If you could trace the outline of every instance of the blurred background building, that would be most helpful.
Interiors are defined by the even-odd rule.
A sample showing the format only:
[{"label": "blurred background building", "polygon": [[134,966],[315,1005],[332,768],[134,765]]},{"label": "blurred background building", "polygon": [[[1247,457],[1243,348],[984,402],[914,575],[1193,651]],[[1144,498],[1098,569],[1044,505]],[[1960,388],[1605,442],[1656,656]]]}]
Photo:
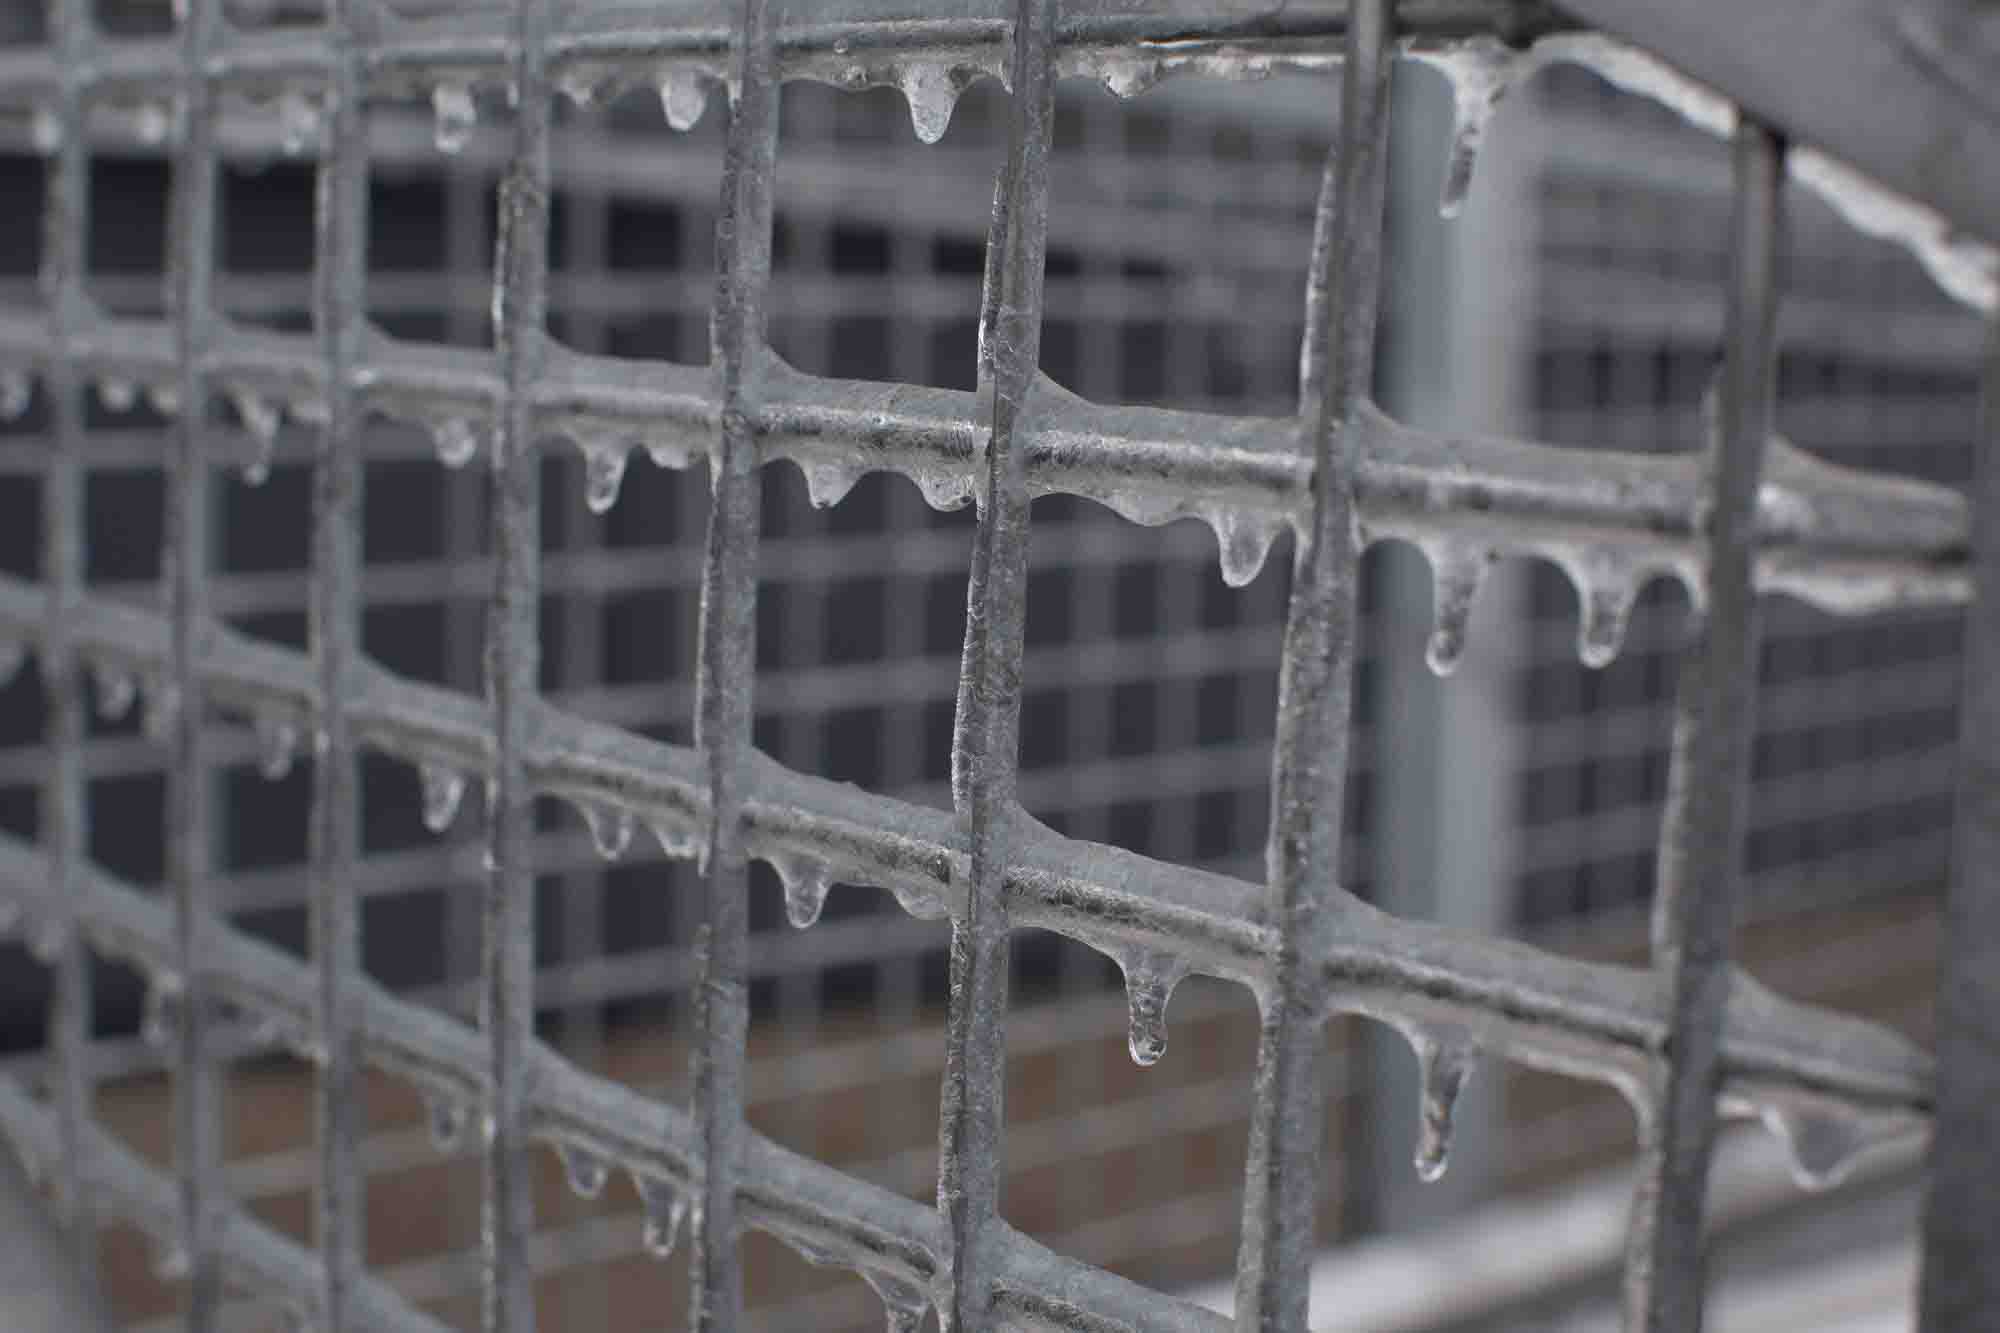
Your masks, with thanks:
[{"label": "blurred background building", "polygon": [[[1575,70],[1550,70],[1503,105],[1460,217],[1438,217],[1451,100],[1434,71],[1403,65],[1381,398],[1408,420],[1607,450],[1692,450],[1720,338],[1727,196],[1726,148]],[[1641,958],[1685,595],[1662,582],[1645,590],[1615,662],[1579,662],[1576,593],[1553,566],[1506,566],[1488,584],[1462,666],[1442,681],[1424,667],[1433,592],[1422,555],[1394,544],[1370,550],[1347,880],[1378,904],[1593,957]],[[1292,411],[1314,200],[1332,129],[1332,80],[1280,76],[1261,83],[1177,80],[1124,100],[1095,84],[1063,84],[1056,123],[1044,370],[1091,400],[1263,415]],[[1289,535],[1239,588],[1223,579],[1216,534],[1197,519],[1141,528],[1086,500],[1035,502],[1020,798],[1055,829],[1174,861],[1260,878]],[[1953,614],[1842,619],[1781,599],[1768,606],[1743,954],[1767,985],[1929,1038],[1936,917],[1949,837],[1959,626]],[[1322,1207],[1328,1327],[1422,1329],[1604,1325],[1614,1284],[1633,1120],[1608,1089],[1492,1065],[1475,1074],[1450,1172],[1434,1185],[1414,1173],[1415,1065],[1407,1049],[1339,1022]],[[1083,946],[1030,932],[1015,939],[1004,1213],[1016,1227],[1097,1266],[1228,1301],[1257,1022],[1244,992],[1193,980],[1174,994],[1167,1056],[1135,1068],[1118,968]],[[936,507],[901,477],[816,478],[779,462],[765,476],[756,741],[789,767],[944,806],[974,511]],[[794,84],[785,90],[771,334],[779,354],[811,374],[972,388],[985,229],[1005,138],[1002,94],[986,82],[966,90],[937,144],[920,143],[900,92]],[[754,866],[751,1122],[776,1140],[919,1199],[934,1190],[947,934],[875,890],[835,886],[814,929],[792,929],[776,875]],[[1781,430],[1833,461],[1960,484],[1970,472],[1979,328],[1899,251],[1864,239],[1808,198],[1795,198],[1777,411]],[[551,323],[577,349],[694,363],[706,361],[722,109],[675,133],[653,97],[566,105],[557,147]],[[688,741],[707,479],[635,456],[601,514],[582,454],[546,454],[544,685],[560,708],[653,736]],[[543,1033],[573,1059],[668,1098],[687,1095],[694,867],[546,801],[540,841]],[[1800,1196],[1763,1137],[1730,1144],[1717,1185],[1729,1238],[1721,1327],[1876,1327],[1907,1303],[1908,1164],[1879,1162],[1832,1195]],[[483,466],[444,467],[432,432],[379,419],[368,428],[366,651],[397,672],[478,693],[488,582]],[[506,115],[495,99],[463,134],[415,103],[377,112],[369,310],[386,331],[484,347]],[[447,812],[414,770],[378,756],[365,767],[365,958],[376,981],[471,1017],[477,972],[480,799]],[[385,1081],[371,1086],[369,1263],[456,1325],[477,1322],[478,1166],[453,1114]],[[244,466],[216,473],[216,610],[247,633],[305,646],[310,430],[247,401],[222,419]],[[235,727],[216,780],[220,898],[239,927],[304,953],[307,778],[276,738]],[[630,1182],[577,1199],[551,1153],[542,1185],[548,1327],[670,1326],[684,1311],[684,1259],[647,1256]],[[310,161],[285,155],[283,115],[263,110],[225,173],[218,291],[235,319],[307,328],[314,198]],[[166,420],[147,396],[107,382],[91,404],[88,579],[94,594],[157,606]],[[306,1067],[245,1028],[230,1087],[231,1188],[269,1222],[309,1239],[312,1128]],[[89,288],[110,311],[162,310],[168,174],[157,145],[110,138],[94,164]],[[121,681],[101,680],[88,754],[92,857],[132,883],[160,882],[162,761]],[[97,968],[101,1116],[147,1154],[169,1155],[165,1089],[135,976],[107,962]],[[748,1304],[766,1329],[860,1328],[881,1318],[866,1285],[752,1237]],[[0,569],[37,575],[44,401],[0,429]],[[0,283],[10,304],[33,302],[43,169],[26,126],[12,126],[0,162]],[[0,825],[34,835],[43,705],[32,665],[0,693]],[[47,973],[19,944],[0,947],[0,1035],[17,1066],[40,1062]],[[136,1327],[162,1326],[178,1299],[132,1230],[104,1237],[113,1297]],[[166,0],[106,5],[108,25],[163,26]]]}]

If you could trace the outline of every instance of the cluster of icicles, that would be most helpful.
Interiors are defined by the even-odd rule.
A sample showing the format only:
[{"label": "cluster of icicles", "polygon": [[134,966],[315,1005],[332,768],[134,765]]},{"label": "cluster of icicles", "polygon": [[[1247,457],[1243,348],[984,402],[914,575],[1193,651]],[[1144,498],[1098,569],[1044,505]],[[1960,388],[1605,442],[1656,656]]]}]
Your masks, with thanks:
[{"label": "cluster of icicles", "polygon": [[[1819,1187],[1838,1178],[1857,1154],[1900,1126],[1826,1104],[1765,1096],[1757,1110],[1790,1150],[1800,1182]],[[1477,1060],[1477,1041],[1467,1033],[1420,1026],[1403,1028],[1419,1060],[1422,1086],[1416,1168],[1426,1180],[1438,1178],[1448,1161],[1454,1105]],[[1098,942],[1123,972],[1128,1001],[1128,1049],[1135,1063],[1148,1067],[1164,1057],[1167,1045],[1167,1012],[1174,990],[1189,974],[1187,963],[1169,952]],[[789,848],[760,852],[782,882],[787,919],[800,930],[816,924],[837,874],[832,864]],[[609,862],[628,854],[640,821],[632,810],[594,796],[569,794],[599,855]],[[469,782],[466,773],[447,765],[424,761],[417,766],[423,824],[435,834],[447,832],[458,817]],[[290,774],[301,737],[297,714],[276,709],[252,715],[261,773],[274,782]],[[98,712],[109,720],[128,716],[142,694],[138,675],[119,663],[95,659],[90,666]],[[644,821],[665,856],[701,860],[706,852],[701,827],[693,818],[652,813]],[[648,1247],[660,1252],[669,1246],[679,1209],[669,1186],[655,1181],[641,1190],[649,1202]],[[164,1046],[176,1022],[178,989],[169,979],[152,988],[142,1028],[148,1039]],[[26,939],[38,959],[53,963],[67,942],[68,921],[52,915],[27,924]],[[457,1093],[433,1089],[431,1125],[441,1143],[455,1142],[465,1119]],[[159,739],[178,706],[176,691],[165,681],[148,679],[147,730]],[[942,895],[897,883],[891,887],[902,909],[921,919],[943,919],[950,909]],[[586,1195],[601,1187],[604,1168],[580,1147],[564,1149],[572,1182]],[[309,1058],[318,1058],[312,1034],[272,1026],[262,1037],[287,1043]],[[26,651],[12,640],[0,659],[0,682],[19,669]],[[0,899],[0,928],[15,929],[18,903]]]}]

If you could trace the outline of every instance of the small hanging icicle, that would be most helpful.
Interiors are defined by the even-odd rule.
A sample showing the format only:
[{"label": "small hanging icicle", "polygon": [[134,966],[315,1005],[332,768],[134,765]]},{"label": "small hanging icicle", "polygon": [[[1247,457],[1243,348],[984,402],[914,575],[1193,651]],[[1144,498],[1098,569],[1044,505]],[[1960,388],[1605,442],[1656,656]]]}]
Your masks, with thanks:
[{"label": "small hanging icicle", "polygon": [[1435,62],[1448,78],[1453,92],[1454,120],[1440,200],[1440,214],[1448,219],[1458,217],[1469,192],[1477,161],[1494,110],[1527,67],[1521,55],[1492,38],[1481,38],[1455,46],[1447,59]]},{"label": "small hanging icicle", "polygon": [[171,1045],[180,1026],[182,997],[179,987],[156,982],[147,988],[142,1013],[140,1033],[145,1044],[156,1050],[163,1050]]},{"label": "small hanging icicle", "polygon": [[832,881],[831,867],[810,857],[779,853],[767,858],[783,884],[787,917],[793,928],[805,929],[815,924],[819,918]]},{"label": "small hanging icicle", "polygon": [[30,647],[25,640],[8,637],[0,639],[0,689],[4,689],[16,679],[25,664]]},{"label": "small hanging icicle", "polygon": [[569,99],[579,110],[587,109],[595,104],[597,97],[597,83],[588,70],[577,67],[571,67],[562,71],[557,78],[558,92]]},{"label": "small hanging icicle", "polygon": [[439,1089],[424,1094],[428,1130],[432,1144],[439,1152],[448,1153],[456,1151],[462,1141],[468,1118],[466,1107],[454,1096]]},{"label": "small hanging icicle", "polygon": [[37,106],[33,113],[31,124],[31,143],[37,154],[45,157],[52,156],[60,150],[64,136],[61,121],[57,114],[45,107]]},{"label": "small hanging icicle", "polygon": [[297,746],[297,728],[289,718],[275,714],[257,716],[255,723],[259,744],[260,756],[259,771],[266,780],[277,781],[286,777],[292,769]]},{"label": "small hanging icicle", "polygon": [[977,484],[970,475],[944,469],[923,469],[917,473],[916,480],[926,502],[935,510],[948,512],[959,509],[974,498]]},{"label": "small hanging icicle", "polygon": [[280,404],[265,399],[249,389],[238,389],[231,392],[231,400],[244,427],[253,439],[255,450],[252,459],[243,466],[242,475],[244,482],[252,487],[260,486],[268,479],[272,457],[282,418]]},{"label": "small hanging icicle", "polygon": [[298,89],[288,89],[279,96],[277,104],[282,152],[288,156],[297,156],[316,140],[320,132],[321,122],[320,103],[314,98]]},{"label": "small hanging icicle", "polygon": [[434,143],[439,152],[449,155],[457,154],[464,148],[477,124],[477,108],[469,84],[457,81],[441,81],[432,88],[432,101],[434,117]]},{"label": "small hanging icicle", "polygon": [[941,891],[914,888],[899,882],[890,885],[891,892],[901,909],[913,918],[921,920],[940,920],[949,915],[949,906]]},{"label": "small hanging icicle", "polygon": [[171,418],[178,415],[180,408],[180,396],[178,387],[169,381],[155,381],[148,384],[145,391],[146,397],[153,410],[163,417]]},{"label": "small hanging icicle", "polygon": [[1121,99],[1129,99],[1150,88],[1160,79],[1162,71],[1158,62],[1131,58],[1115,58],[1104,61],[1101,71],[1102,84],[1115,96]]},{"label": "small hanging icicle", "polygon": [[171,127],[171,111],[169,106],[163,103],[148,101],[134,107],[134,129],[139,140],[146,145],[157,145],[166,141]]},{"label": "small hanging icicle", "polygon": [[594,1199],[600,1195],[608,1179],[609,1169],[604,1160],[593,1153],[577,1145],[564,1143],[558,1149],[570,1189],[581,1198]]},{"label": "small hanging icicle", "polygon": [[577,807],[590,831],[595,850],[601,859],[612,861],[621,858],[629,846],[634,827],[634,819],[629,810],[582,801]]},{"label": "small hanging icicle", "polygon": [[1151,1067],[1164,1055],[1168,1038],[1167,1011],[1174,989],[1187,974],[1188,967],[1172,955],[1149,951],[1139,951],[1117,959],[1123,971],[1128,1001],[1128,1047],[1132,1060],[1141,1067]]},{"label": "small hanging icicle", "polygon": [[709,98],[707,79],[696,70],[671,66],[662,70],[659,77],[658,90],[665,118],[669,126],[677,132],[687,132],[693,129],[705,112]]},{"label": "small hanging icicle", "polygon": [[1413,1039],[1420,1068],[1420,1115],[1418,1141],[1414,1156],[1415,1169],[1422,1180],[1432,1183],[1442,1177],[1449,1162],[1455,1109],[1462,1087],[1470,1074],[1476,1054],[1473,1044],[1461,1037],[1423,1035]]},{"label": "small hanging icicle", "polygon": [[935,62],[911,62],[904,67],[900,81],[901,89],[908,103],[915,136],[926,145],[940,142],[949,125],[959,90],[948,67]]},{"label": "small hanging icicle", "polygon": [[32,402],[34,387],[32,378],[28,372],[17,367],[0,367],[0,420],[17,421],[25,415]]},{"label": "small hanging icicle", "polygon": [[419,769],[423,806],[422,816],[425,827],[433,834],[443,834],[454,822],[461,803],[466,784],[464,775],[453,769],[424,763]]},{"label": "small hanging icicle", "polygon": [[181,705],[181,694],[178,684],[157,678],[149,681],[142,728],[147,738],[157,744],[167,744],[172,738]]},{"label": "small hanging icicle", "polygon": [[581,445],[586,465],[586,506],[592,514],[601,515],[607,513],[616,503],[629,456],[629,448],[624,442],[592,440]]},{"label": "small hanging icicle", "polygon": [[652,1257],[663,1260],[671,1256],[688,1209],[686,1198],[675,1183],[663,1178],[650,1176],[634,1176],[644,1213],[641,1244]]},{"label": "small hanging icicle", "polygon": [[809,500],[813,507],[823,509],[832,507],[845,497],[859,479],[861,470],[837,463],[812,462],[799,464],[807,487]]},{"label": "small hanging icicle", "polygon": [[1578,645],[1579,657],[1585,666],[1598,670],[1610,664],[1621,650],[1640,583],[1639,574],[1617,558],[1599,557],[1584,564],[1573,574],[1582,608]]},{"label": "small hanging icicle", "polygon": [[187,1280],[192,1273],[192,1262],[190,1254],[185,1245],[177,1238],[156,1239],[153,1250],[152,1270],[155,1277],[163,1282],[173,1283]]},{"label": "small hanging icicle", "polygon": [[129,672],[100,662],[92,665],[98,715],[105,720],[116,721],[128,716],[138,696],[137,678]]},{"label": "small hanging icicle", "polygon": [[1434,583],[1435,622],[1426,649],[1426,661],[1431,670],[1440,677],[1451,675],[1462,659],[1471,615],[1478,591],[1495,555],[1492,551],[1480,548],[1448,545],[1431,553]]},{"label": "small hanging icicle", "polygon": [[648,823],[649,829],[660,846],[662,853],[670,859],[685,860],[695,859],[700,853],[700,829],[664,819],[655,818]]},{"label": "small hanging icicle", "polygon": [[114,413],[123,414],[133,409],[137,401],[137,389],[133,381],[117,377],[103,377],[98,382],[97,388],[100,400],[106,409]]},{"label": "small hanging icicle", "polygon": [[1760,1107],[1759,1118],[1785,1147],[1794,1179],[1802,1189],[1820,1191],[1840,1183],[1868,1149],[1896,1138],[1899,1131],[1892,1121],[1875,1122],[1853,1113],[1814,1104],[1781,1102]]},{"label": "small hanging icicle", "polygon": [[931,1302],[919,1288],[890,1276],[862,1268],[861,1275],[882,1301],[885,1312],[887,1333],[920,1333]]},{"label": "small hanging icicle", "polygon": [[53,913],[42,916],[32,924],[27,940],[30,953],[39,962],[45,965],[52,965],[57,962],[70,937],[69,925],[64,918]]},{"label": "small hanging icicle", "polygon": [[1262,569],[1280,526],[1280,521],[1260,513],[1230,509],[1218,509],[1206,517],[1217,537],[1222,577],[1231,588],[1242,588],[1253,582]]},{"label": "small hanging icicle", "polygon": [[459,468],[469,463],[478,450],[479,438],[473,422],[469,418],[453,416],[440,419],[432,425],[433,441],[440,460],[447,468]]}]

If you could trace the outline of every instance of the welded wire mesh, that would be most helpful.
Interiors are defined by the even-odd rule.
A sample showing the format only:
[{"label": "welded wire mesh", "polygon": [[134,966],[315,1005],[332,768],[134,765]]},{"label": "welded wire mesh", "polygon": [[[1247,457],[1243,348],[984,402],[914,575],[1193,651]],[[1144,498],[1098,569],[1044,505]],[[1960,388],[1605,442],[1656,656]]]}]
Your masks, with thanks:
[{"label": "welded wire mesh", "polygon": [[[1192,971],[1243,985],[1262,1007],[1237,1292],[1244,1317],[1295,1328],[1314,1242],[1327,1018],[1358,1012],[1403,1028],[1425,1070],[1426,1169],[1443,1165],[1453,1096],[1475,1053],[1611,1082],[1647,1111],[1650,1186],[1634,1216],[1633,1304],[1666,1327],[1696,1298],[1700,1187],[1719,1090],[1790,1133],[1808,1169],[1829,1174],[1857,1148],[1919,1127],[1930,1109],[1929,1060],[1905,1041],[1731,980],[1726,947],[1747,780],[1754,582],[1846,613],[1962,602],[1969,592],[1966,507],[1955,492],[1836,470],[1778,449],[1765,462],[1782,146],[1753,124],[1739,132],[1726,369],[1709,454],[1646,457],[1462,438],[1405,428],[1371,406],[1389,69],[1394,37],[1380,5],[1241,31],[1223,15],[1057,11],[865,21],[869,14],[554,8],[539,2],[414,18],[373,3],[242,29],[199,0],[152,37],[110,38],[73,4],[0,61],[0,91],[47,158],[44,299],[0,316],[10,400],[46,399],[42,583],[0,584],[0,619],[35,644],[49,685],[52,761],[37,842],[8,842],[23,929],[62,976],[56,1096],[9,1089],[4,1119],[26,1156],[61,1168],[63,1197],[137,1219],[184,1257],[198,1325],[226,1279],[335,1325],[421,1325],[363,1266],[363,1063],[415,1084],[447,1134],[470,1118],[484,1161],[486,1319],[495,1328],[533,1319],[537,1174],[558,1146],[572,1183],[633,1180],[648,1214],[649,1247],[691,1235],[695,1318],[713,1328],[741,1320],[740,1227],[776,1235],[815,1262],[860,1273],[901,1321],[1206,1327],[1217,1320],[1176,1299],[1044,1247],[1003,1220],[999,1182],[1020,1136],[1004,1132],[1002,1091],[1012,946],[1026,930],[1053,932],[1110,956],[1130,991],[1129,1044],[1156,1059],[1174,986]],[[1613,657],[1646,574],[1677,574],[1704,601],[1671,806],[1654,972],[1578,961],[1375,913],[1340,888],[1360,542],[1394,535],[1429,555],[1441,588],[1432,654],[1448,668],[1481,573],[1495,555],[1541,555],[1561,564],[1584,598],[1581,653]],[[1134,92],[1165,75],[1342,69],[1298,380],[1274,379],[1267,416],[1080,400],[1040,375],[1058,302],[1091,311],[1090,262],[1051,264],[1059,72]],[[1290,608],[1267,667],[1283,702],[1234,685],[1222,729],[1267,701],[1275,735],[1269,885],[1119,849],[1118,809],[1054,830],[1032,818],[1036,578],[1089,578],[1094,530],[1035,496],[1083,497],[1157,525],[1183,514],[1214,527],[1229,582],[1252,580],[1283,527],[1295,535]],[[840,245],[808,224],[774,233],[780,87],[788,79],[894,84],[934,138],[976,72],[1007,80],[1005,162],[949,385],[923,387],[924,367],[887,372],[894,383],[834,378],[872,334],[835,325],[814,374],[783,317],[786,247]],[[754,856],[783,879],[783,909],[796,923],[818,918],[830,881],[886,888],[919,921],[950,918],[937,1211],[752,1131],[746,1063],[759,962],[751,947]],[[881,716],[849,723],[931,729],[955,813],[764,754],[799,744],[759,701],[788,684],[787,642],[846,633],[912,642],[911,623],[864,628],[800,571],[767,621],[759,584],[787,557],[760,463],[789,457],[831,503],[877,468],[916,480],[926,500],[978,504],[978,527],[933,525],[912,556],[934,585],[972,542],[955,706],[911,709],[893,683],[851,683]],[[537,1007],[577,1007],[613,987],[593,879],[538,923],[538,796],[585,811],[593,839],[621,851],[640,827],[703,868],[672,897],[694,1077],[666,1099],[575,1063],[590,1037],[559,1055],[536,1032]],[[673,161],[710,200],[719,178],[711,354],[698,317],[624,332],[603,281],[618,225],[550,200],[587,140],[562,136],[557,97],[657,85],[671,122],[694,120],[711,83],[727,84],[707,153]],[[362,824],[362,751],[395,756],[427,824],[484,795],[487,883],[475,986],[447,970],[441,1010],[395,994],[361,970],[359,924],[370,874],[401,878]],[[274,774],[311,737],[311,948],[303,960],[220,923],[245,878],[215,874],[212,711],[250,722]],[[312,1250],[301,1250],[232,1205],[221,1162],[219,1087],[239,1011],[321,1066]],[[381,588],[361,554],[365,414],[484,474],[446,485],[443,530],[410,536],[419,559],[460,561],[430,681],[394,661],[396,636],[361,615]],[[164,595],[150,608],[83,594],[85,383],[114,411],[141,395],[168,425]],[[409,299],[369,278],[370,163],[408,124],[371,124],[373,102],[429,101],[437,149],[493,155],[492,180],[454,189],[438,241],[456,276],[493,255],[469,319],[462,291]],[[173,1182],[101,1142],[87,1111],[91,950],[135,961],[150,978],[149,1026],[177,1044]],[[234,512],[220,508],[210,473],[220,444],[256,469],[287,414],[314,440],[309,616],[217,604]],[[138,692],[165,747],[167,903],[94,862],[83,821],[83,675],[103,704]],[[319,155],[310,311],[216,281],[224,162],[286,141]],[[92,145],[127,136],[166,141],[167,283],[124,304],[81,255]],[[700,582],[676,577],[662,599],[589,577],[588,543],[542,555],[547,526],[641,508],[634,447],[671,469],[703,461],[711,489],[655,491],[690,531],[707,526]],[[1493,72],[1488,30],[1601,66],[1629,57],[1511,11],[1407,15],[1405,40],[1465,81]],[[670,697],[645,679],[548,704],[543,692],[599,671],[591,640],[656,633]],[[1181,711],[1107,651],[1108,714]],[[677,216],[628,221],[634,245],[706,244]],[[1091,775],[1146,795],[1164,775],[1140,761]],[[541,443],[568,438],[583,464],[545,484]],[[1167,312],[1189,365],[1223,360]],[[557,631],[542,616],[543,594],[575,574]],[[1096,205],[1098,225],[1115,229],[1140,189]],[[943,926],[908,928],[909,958],[936,950]],[[881,956],[877,920],[839,940]]]}]

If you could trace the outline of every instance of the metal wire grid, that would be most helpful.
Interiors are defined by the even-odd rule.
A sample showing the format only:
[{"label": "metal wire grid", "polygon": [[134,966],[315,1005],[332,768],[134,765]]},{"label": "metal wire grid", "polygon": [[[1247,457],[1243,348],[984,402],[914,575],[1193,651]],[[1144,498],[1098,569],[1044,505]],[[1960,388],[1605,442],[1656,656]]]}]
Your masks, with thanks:
[{"label": "metal wire grid", "polygon": [[[1330,888],[1328,811],[1337,810],[1352,597],[1349,506],[1365,533],[1664,565],[1704,583],[1711,703],[1684,709],[1682,773],[1729,773],[1748,730],[1687,722],[1745,706],[1732,662],[1753,644],[1751,516],[1792,544],[1755,560],[1760,582],[1842,605],[1911,603],[1964,597],[1964,507],[1950,493],[1847,476],[1782,456],[1757,507],[1779,149],[1753,127],[1739,145],[1739,230],[1719,506],[1700,506],[1698,467],[1625,458],[1548,459],[1531,446],[1438,438],[1395,426],[1366,405],[1389,27],[1381,5],[1358,7],[1348,28],[1342,141],[1317,253],[1302,419],[1232,422],[1075,403],[1036,381],[1048,102],[1057,52],[1053,5],[1026,6],[1013,34],[1016,135],[995,218],[980,396],[803,381],[760,353],[778,56],[769,17],[753,2],[734,38],[732,124],[717,314],[719,378],[571,355],[544,335],[549,62],[567,53],[533,2],[511,20],[517,145],[503,210],[500,358],[387,345],[339,305],[358,285],[360,233],[342,223],[339,178],[361,171],[357,120],[331,122],[317,337],[302,340],[220,327],[206,301],[216,153],[211,87],[232,74],[216,11],[196,8],[177,42],[174,327],[91,316],[63,248],[50,247],[51,311],[10,320],[4,351],[60,387],[80,364],[177,389],[184,410],[174,488],[170,617],[129,611],[13,581],[0,594],[8,624],[71,662],[108,659],[156,677],[154,713],[171,723],[174,911],[107,880],[62,845],[5,848],[33,929],[57,950],[124,953],[179,987],[181,1190],[173,1200],[126,1158],[66,1153],[71,1200],[94,1190],[186,1236],[199,1318],[221,1275],[311,1301],[328,1322],[397,1321],[358,1269],[352,1200],[323,1194],[323,1259],[293,1253],[214,1197],[213,1116],[201,1116],[213,1002],[225,999],[291,1024],[337,1090],[362,1054],[487,1108],[490,1324],[527,1323],[525,1154],[530,1136],[552,1138],[696,1196],[700,1318],[733,1322],[736,1215],[862,1272],[906,1318],[933,1299],[956,1320],[1207,1326],[1210,1316],[1040,1250],[998,1219],[998,1069],[1009,928],[1043,925],[1104,949],[1125,965],[1142,1018],[1189,967],[1251,985],[1266,1013],[1240,1291],[1246,1318],[1301,1324],[1318,1125],[1317,1034],[1330,1009],[1370,1013],[1413,1032],[1434,1081],[1425,1111],[1443,1134],[1453,1085],[1473,1047],[1616,1082],[1660,1113],[1635,1235],[1634,1302],[1669,1322],[1698,1291],[1692,1241],[1717,1082],[1728,1099],[1768,1105],[1795,1130],[1910,1129],[1928,1110],[1928,1060],[1892,1037],[1727,980],[1728,864],[1679,895],[1690,926],[1670,1008],[1645,973],[1574,963],[1373,914]],[[1027,496],[1039,488],[1103,497],[1151,518],[1202,506],[1295,523],[1305,536],[1288,639],[1271,903],[1248,886],[1037,832],[1012,804]],[[362,403],[495,420],[498,513],[491,714],[474,699],[391,679],[354,658],[336,565],[352,559],[353,492],[323,459],[313,657],[247,642],[202,616],[201,403],[223,383],[288,397],[337,426]],[[896,467],[982,499],[956,770],[964,823],[777,770],[748,749],[747,657],[759,454]],[[742,1129],[742,864],[751,853],[803,858],[953,919],[955,976],[940,1217],[765,1144]],[[702,742],[690,752],[535,707],[535,470],[523,463],[538,433],[610,416],[715,456],[716,503],[703,613]],[[531,789],[612,805],[705,845],[710,878],[701,1077],[692,1117],[566,1067],[533,1044],[524,851]],[[394,1000],[339,965],[353,889],[330,871],[351,853],[353,796],[323,774],[362,743],[494,781],[484,1035]],[[315,818],[320,944],[309,970],[207,920],[200,826],[201,697],[325,732]],[[58,179],[81,177],[82,101],[95,69],[87,26],[68,12],[51,32],[62,55],[6,83],[57,97]],[[1671,809],[1669,846],[1726,859],[1742,784],[1719,782]],[[362,68],[395,68],[373,31],[337,11],[317,60],[357,118]],[[8,1126],[31,1150],[92,1135],[66,1092],[55,1116],[10,1092]],[[351,1102],[329,1094],[322,1151],[337,1165],[355,1141]],[[52,512],[51,543],[77,542],[72,518]]]}]

